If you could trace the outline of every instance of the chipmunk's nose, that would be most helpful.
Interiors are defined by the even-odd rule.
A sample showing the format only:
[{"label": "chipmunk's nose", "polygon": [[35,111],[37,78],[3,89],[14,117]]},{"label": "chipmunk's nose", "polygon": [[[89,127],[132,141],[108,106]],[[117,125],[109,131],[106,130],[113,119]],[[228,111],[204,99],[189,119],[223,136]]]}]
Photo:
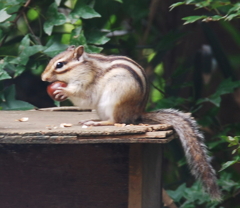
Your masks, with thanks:
[{"label": "chipmunk's nose", "polygon": [[52,82],[55,81],[55,76],[54,75],[50,76],[48,75],[50,74],[44,73],[43,73],[41,77],[42,81]]},{"label": "chipmunk's nose", "polygon": [[42,81],[49,81],[49,78],[44,74],[43,73],[41,77]]},{"label": "chipmunk's nose", "polygon": [[46,74],[42,74],[42,81],[51,82],[49,83],[56,81],[57,81],[57,79],[55,75],[47,76]]}]

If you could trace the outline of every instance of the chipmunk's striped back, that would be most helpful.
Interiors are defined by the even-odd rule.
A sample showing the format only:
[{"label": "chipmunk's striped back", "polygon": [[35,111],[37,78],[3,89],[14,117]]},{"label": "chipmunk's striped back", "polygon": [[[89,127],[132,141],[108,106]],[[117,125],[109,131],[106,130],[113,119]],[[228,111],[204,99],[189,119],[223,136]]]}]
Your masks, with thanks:
[{"label": "chipmunk's striped back", "polygon": [[[87,61],[92,61],[93,63],[91,64],[97,65],[95,66],[101,65],[102,70],[99,75],[101,77],[112,71],[113,72],[114,72],[113,76],[117,76],[119,69],[122,69],[126,71],[127,75],[128,77],[129,75],[133,77],[137,83],[142,95],[141,97],[145,97],[142,99],[141,104],[145,107],[148,100],[149,92],[149,86],[146,75],[144,70],[141,66],[131,59],[127,57],[123,56],[105,56],[98,54],[88,54],[89,60]],[[116,70],[116,72],[113,71]]]},{"label": "chipmunk's striped back", "polygon": [[[95,83],[99,83],[101,87],[107,86],[107,87],[102,94],[102,99],[100,99],[100,104],[104,103],[104,99],[109,99],[115,96],[116,101],[114,109],[115,108],[119,109],[113,113],[114,117],[114,122],[121,123],[135,123],[141,121],[141,115],[145,110],[146,104],[148,100],[149,91],[149,87],[144,69],[138,64],[130,58],[122,56],[106,56],[98,54],[87,54],[88,58],[87,61],[92,67],[96,73],[95,76]],[[133,98],[132,94],[136,95]],[[126,94],[125,91],[130,92]],[[113,94],[118,94],[118,96]]]}]

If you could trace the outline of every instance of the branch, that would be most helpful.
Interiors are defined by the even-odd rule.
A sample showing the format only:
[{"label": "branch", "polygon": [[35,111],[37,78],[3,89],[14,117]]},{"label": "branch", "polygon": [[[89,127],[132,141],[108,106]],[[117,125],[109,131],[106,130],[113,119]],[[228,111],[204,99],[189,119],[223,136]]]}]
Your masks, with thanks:
[{"label": "branch", "polygon": [[166,95],[166,93],[157,87],[152,83],[151,83],[154,88],[164,95]]},{"label": "branch", "polygon": [[23,16],[27,26],[30,32],[36,41],[39,45],[43,45],[42,44],[40,40],[34,33],[31,27],[30,26],[25,13],[23,13]]}]

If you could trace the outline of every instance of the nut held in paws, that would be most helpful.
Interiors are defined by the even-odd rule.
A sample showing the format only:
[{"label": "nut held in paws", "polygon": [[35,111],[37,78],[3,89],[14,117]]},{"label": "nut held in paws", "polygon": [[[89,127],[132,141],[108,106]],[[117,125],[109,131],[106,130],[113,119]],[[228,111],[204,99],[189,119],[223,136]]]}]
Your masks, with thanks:
[{"label": "nut held in paws", "polygon": [[54,93],[58,88],[59,87],[65,87],[68,85],[64,82],[60,81],[56,81],[52,83],[47,87],[47,92],[49,96],[53,99],[57,101],[63,101],[67,99],[66,97],[58,97],[56,93],[55,95]]}]

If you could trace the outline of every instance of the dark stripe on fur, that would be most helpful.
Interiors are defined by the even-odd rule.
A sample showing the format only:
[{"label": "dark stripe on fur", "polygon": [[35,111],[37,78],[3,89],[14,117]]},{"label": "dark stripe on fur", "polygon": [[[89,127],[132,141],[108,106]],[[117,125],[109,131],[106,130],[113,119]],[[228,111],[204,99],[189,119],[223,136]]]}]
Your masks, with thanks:
[{"label": "dark stripe on fur", "polygon": [[111,62],[121,60],[123,60],[131,63],[140,69],[142,73],[146,80],[146,77],[144,69],[137,63],[131,59],[127,57],[123,56],[112,56],[114,55],[109,56],[97,55],[92,54],[88,54],[90,58],[93,58],[101,62]]},{"label": "dark stripe on fur", "polygon": [[[113,56],[115,55],[107,56],[91,54],[88,54],[89,57],[99,61],[102,62],[111,62],[121,60],[128,62],[134,65],[138,68],[140,69],[141,73],[143,76],[146,84],[145,89],[146,87],[146,94],[144,97],[143,103],[146,104],[148,100],[149,94],[149,87],[148,80],[146,76],[146,74],[143,68],[137,63],[131,59],[127,57],[123,56]],[[128,68],[128,69],[132,75],[133,75],[140,85],[142,92],[143,92],[144,87],[140,77],[139,76],[129,65]],[[127,65],[125,63],[120,65],[125,65],[127,70]],[[117,65],[119,65],[118,63]],[[123,66],[122,68],[124,68]]]},{"label": "dark stripe on fur", "polygon": [[131,63],[140,69],[143,76],[145,80],[146,86],[146,96],[144,96],[144,98],[143,103],[146,104],[148,100],[149,96],[149,85],[148,80],[146,76],[145,70],[137,63],[133,60],[127,57],[121,56],[109,56],[111,61],[119,60],[123,60]]},{"label": "dark stripe on fur", "polygon": [[142,93],[144,93],[144,86],[142,81],[138,74],[129,66],[124,64],[115,64],[113,65],[104,72],[106,73],[114,69],[119,68],[125,69],[132,75],[139,85]]}]

